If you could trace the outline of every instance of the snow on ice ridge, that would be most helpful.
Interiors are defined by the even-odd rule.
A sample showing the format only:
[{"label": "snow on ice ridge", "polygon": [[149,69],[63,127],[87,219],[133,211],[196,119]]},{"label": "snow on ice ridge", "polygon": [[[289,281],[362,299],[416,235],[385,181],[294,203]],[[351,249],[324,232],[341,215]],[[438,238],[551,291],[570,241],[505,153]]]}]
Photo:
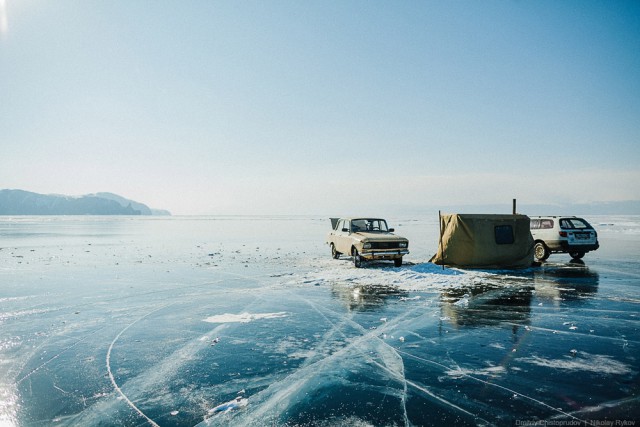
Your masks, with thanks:
[{"label": "snow on ice ridge", "polygon": [[319,260],[314,269],[300,275],[291,273],[290,280],[284,286],[308,285],[312,284],[317,286],[330,285],[340,285],[348,287],[373,287],[382,286],[408,292],[439,292],[450,289],[472,288],[482,284],[504,289],[513,286],[521,286],[523,282],[527,282],[527,269],[519,271],[515,275],[513,270],[471,270],[449,267],[445,268],[428,262],[412,264],[408,263],[399,268],[392,267],[389,263],[370,263],[364,268],[355,268],[352,263],[345,259],[337,260]]},{"label": "snow on ice ridge", "polygon": [[292,285],[301,283],[323,285],[339,283],[366,286],[385,285],[408,291],[421,291],[438,290],[463,284],[472,284],[474,279],[487,273],[477,272],[468,272],[453,268],[442,269],[442,267],[431,263],[423,263],[411,265],[406,265],[401,268],[389,267],[389,264],[372,263],[361,269],[354,268],[351,262],[344,260],[339,261],[329,260],[321,260],[315,269],[301,276],[293,275],[287,284]]},{"label": "snow on ice ridge", "polygon": [[211,323],[247,323],[251,322],[255,320],[268,319],[272,319],[286,317],[289,315],[285,312],[265,313],[250,313],[244,312],[240,314],[232,314],[226,313],[224,314],[211,316],[203,320],[203,321]]},{"label": "snow on ice ridge", "polygon": [[579,357],[574,357],[562,359],[548,359],[536,356],[519,359],[519,361],[539,366],[570,371],[584,371],[608,374],[630,374],[632,371],[628,366],[621,362],[614,360],[609,356],[603,355],[594,355],[584,352],[579,352]]}]

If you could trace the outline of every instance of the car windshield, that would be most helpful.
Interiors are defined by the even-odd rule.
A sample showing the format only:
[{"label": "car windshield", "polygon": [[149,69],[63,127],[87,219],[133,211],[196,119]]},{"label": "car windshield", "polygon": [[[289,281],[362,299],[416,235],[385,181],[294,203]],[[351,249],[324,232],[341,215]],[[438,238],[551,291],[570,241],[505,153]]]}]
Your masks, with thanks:
[{"label": "car windshield", "polygon": [[387,232],[388,230],[386,221],[383,219],[354,219],[351,223],[351,232]]}]

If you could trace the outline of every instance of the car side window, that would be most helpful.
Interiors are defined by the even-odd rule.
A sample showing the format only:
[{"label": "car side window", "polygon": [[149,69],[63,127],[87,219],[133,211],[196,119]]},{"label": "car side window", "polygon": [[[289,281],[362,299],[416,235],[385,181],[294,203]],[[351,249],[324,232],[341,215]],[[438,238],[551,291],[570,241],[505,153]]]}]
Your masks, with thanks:
[{"label": "car side window", "polygon": [[545,229],[552,229],[554,225],[554,224],[553,220],[547,219],[545,220],[541,220],[541,224],[540,228]]},{"label": "car side window", "polygon": [[539,229],[540,227],[540,220],[536,220],[531,220],[530,225],[530,229]]}]

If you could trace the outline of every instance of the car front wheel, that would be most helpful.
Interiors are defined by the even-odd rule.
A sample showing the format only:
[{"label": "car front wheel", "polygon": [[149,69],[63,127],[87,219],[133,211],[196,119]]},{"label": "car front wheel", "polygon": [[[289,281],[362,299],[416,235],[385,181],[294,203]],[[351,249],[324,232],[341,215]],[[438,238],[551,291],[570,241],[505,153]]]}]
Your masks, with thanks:
[{"label": "car front wheel", "polygon": [[362,258],[359,254],[357,250],[358,249],[353,248],[352,250],[352,254],[354,263],[354,266],[357,268],[361,268],[362,266]]},{"label": "car front wheel", "polygon": [[331,251],[332,257],[333,259],[337,259],[340,257],[341,253],[337,251],[334,244],[332,242],[331,244]]},{"label": "car front wheel", "polygon": [[543,242],[536,242],[534,246],[534,254],[535,258],[539,261],[544,261],[550,256],[550,252],[546,246]]},{"label": "car front wheel", "polygon": [[581,252],[575,251],[577,252],[569,252],[569,255],[574,259],[580,259],[584,257],[585,253],[586,252]]}]

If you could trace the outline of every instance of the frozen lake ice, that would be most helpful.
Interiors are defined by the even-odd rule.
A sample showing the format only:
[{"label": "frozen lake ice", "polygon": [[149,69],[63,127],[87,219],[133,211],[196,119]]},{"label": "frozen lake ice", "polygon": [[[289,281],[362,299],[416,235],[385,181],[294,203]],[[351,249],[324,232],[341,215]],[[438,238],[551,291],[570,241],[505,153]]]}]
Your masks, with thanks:
[{"label": "frozen lake ice", "polygon": [[516,271],[443,269],[427,262],[438,246],[438,217],[388,218],[391,227],[410,239],[410,253],[401,269],[382,262],[357,270],[346,256],[334,261],[323,239],[331,226],[325,217],[0,217],[0,426],[196,426],[341,426],[524,425],[538,421],[599,425],[606,421],[640,421],[640,216],[586,217],[598,230],[601,249],[586,255],[582,263],[571,262],[568,255],[552,255],[542,267]]}]

